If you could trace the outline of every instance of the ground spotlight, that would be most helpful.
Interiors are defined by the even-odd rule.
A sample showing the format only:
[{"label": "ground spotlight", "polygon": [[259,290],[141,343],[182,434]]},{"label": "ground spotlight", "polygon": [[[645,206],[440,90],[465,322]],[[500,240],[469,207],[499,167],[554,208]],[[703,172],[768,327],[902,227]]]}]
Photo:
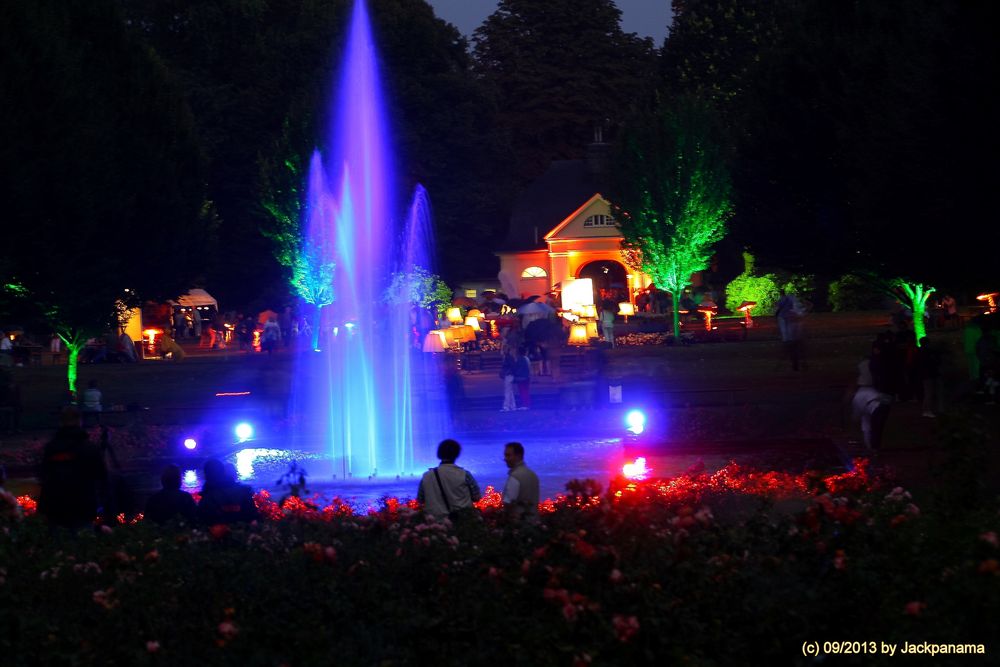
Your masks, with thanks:
[{"label": "ground spotlight", "polygon": [[625,421],[628,430],[635,435],[639,435],[644,431],[646,422],[646,417],[644,413],[638,410],[631,410],[626,414]]},{"label": "ground spotlight", "polygon": [[254,433],[254,430],[251,424],[247,422],[242,422],[237,424],[234,430],[235,435],[239,442],[244,442],[251,439]]},{"label": "ground spotlight", "polygon": [[191,451],[197,449],[197,441],[193,438],[189,437],[183,441],[183,445],[187,450]]}]

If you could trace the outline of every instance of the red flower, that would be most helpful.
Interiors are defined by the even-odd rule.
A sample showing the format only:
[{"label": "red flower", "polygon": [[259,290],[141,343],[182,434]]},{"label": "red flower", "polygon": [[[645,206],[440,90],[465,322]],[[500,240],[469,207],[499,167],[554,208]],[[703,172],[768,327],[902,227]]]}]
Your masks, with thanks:
[{"label": "red flower", "polygon": [[211,537],[216,540],[220,540],[230,534],[231,530],[228,525],[222,524],[216,524],[209,527],[208,531]]},{"label": "red flower", "polygon": [[148,653],[157,653],[160,649],[160,643],[157,641],[146,641],[146,649]]},{"label": "red flower", "polygon": [[989,559],[982,561],[978,567],[978,572],[981,574],[998,574],[998,570],[1000,570],[1000,563],[995,559]]},{"label": "red flower", "polygon": [[918,601],[911,601],[904,606],[903,612],[905,615],[916,616],[920,616],[925,608],[927,607],[926,603]]}]

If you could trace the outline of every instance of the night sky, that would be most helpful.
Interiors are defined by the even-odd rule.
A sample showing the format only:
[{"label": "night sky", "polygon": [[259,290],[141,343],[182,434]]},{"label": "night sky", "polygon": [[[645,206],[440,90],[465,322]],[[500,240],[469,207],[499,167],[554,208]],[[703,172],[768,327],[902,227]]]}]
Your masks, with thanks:
[{"label": "night sky", "polygon": [[[615,0],[622,13],[622,27],[625,32],[634,32],[642,36],[652,37],[657,48],[662,46],[672,15],[669,0]],[[438,16],[453,24],[466,36],[470,36],[488,15],[495,11],[497,4],[496,0],[428,0]]]}]

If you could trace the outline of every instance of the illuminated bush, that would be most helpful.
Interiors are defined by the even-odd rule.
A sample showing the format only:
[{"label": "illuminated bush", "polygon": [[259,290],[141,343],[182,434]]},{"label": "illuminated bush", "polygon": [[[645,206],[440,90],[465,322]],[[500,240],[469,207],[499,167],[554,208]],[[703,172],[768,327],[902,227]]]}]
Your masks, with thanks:
[{"label": "illuminated bush", "polygon": [[743,256],[746,270],[727,285],[725,306],[730,311],[734,313],[743,301],[753,301],[757,303],[754,309],[754,315],[772,315],[780,295],[778,282],[778,278],[773,274],[755,275],[755,261],[753,255],[744,251]]}]

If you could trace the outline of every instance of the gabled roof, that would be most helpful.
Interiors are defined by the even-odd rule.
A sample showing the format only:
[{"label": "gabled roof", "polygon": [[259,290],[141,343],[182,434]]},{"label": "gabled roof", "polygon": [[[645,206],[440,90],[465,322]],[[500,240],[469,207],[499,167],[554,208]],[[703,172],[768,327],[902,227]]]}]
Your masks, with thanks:
[{"label": "gabled roof", "polygon": [[498,250],[507,251],[539,250],[547,248],[544,237],[581,206],[592,199],[601,189],[602,183],[588,166],[587,160],[555,160],[542,175],[525,189],[514,203],[507,237]]},{"label": "gabled roof", "polygon": [[[545,235],[544,240],[547,241],[557,237],[560,233],[596,201],[602,200],[602,196],[599,192],[595,194],[570,214],[555,227]],[[615,233],[603,236],[621,236],[615,228]],[[594,238],[601,238],[601,236],[594,236]]]}]

